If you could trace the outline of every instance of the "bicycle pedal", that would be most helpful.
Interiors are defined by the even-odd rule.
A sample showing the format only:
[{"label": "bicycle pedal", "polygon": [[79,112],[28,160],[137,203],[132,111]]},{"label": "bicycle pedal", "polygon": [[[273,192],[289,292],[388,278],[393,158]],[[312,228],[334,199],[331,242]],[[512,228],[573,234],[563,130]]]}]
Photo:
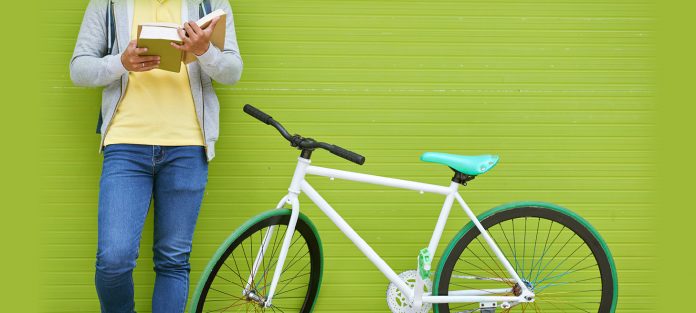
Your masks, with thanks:
[{"label": "bicycle pedal", "polygon": [[432,259],[429,249],[425,248],[419,251],[418,262],[418,270],[422,280],[424,280],[424,281],[429,279]]}]

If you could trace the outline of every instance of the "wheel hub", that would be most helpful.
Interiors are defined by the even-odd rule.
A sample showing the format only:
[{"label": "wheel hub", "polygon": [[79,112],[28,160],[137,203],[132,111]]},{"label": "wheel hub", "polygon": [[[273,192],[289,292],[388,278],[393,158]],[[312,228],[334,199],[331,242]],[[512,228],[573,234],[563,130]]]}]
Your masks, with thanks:
[{"label": "wheel hub", "polygon": [[[514,295],[516,296],[520,296],[522,293],[522,289],[518,282],[516,283],[512,290]],[[526,287],[531,291],[535,290],[534,289],[533,285],[528,281],[523,279],[524,280],[522,280]]]},{"label": "wheel hub", "polygon": [[246,292],[244,296],[246,301],[251,302],[253,302],[261,307],[265,307],[266,299],[262,296],[255,290],[248,290],[250,291]]}]

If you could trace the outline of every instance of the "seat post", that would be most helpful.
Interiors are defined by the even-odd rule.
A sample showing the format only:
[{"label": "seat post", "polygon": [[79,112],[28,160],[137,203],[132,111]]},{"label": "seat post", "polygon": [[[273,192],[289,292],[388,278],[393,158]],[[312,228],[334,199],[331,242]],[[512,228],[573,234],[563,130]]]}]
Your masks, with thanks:
[{"label": "seat post", "polygon": [[468,181],[470,181],[476,178],[476,176],[474,175],[470,175],[462,173],[452,168],[452,169],[455,173],[452,179],[453,182],[458,183],[464,186],[466,186]]}]

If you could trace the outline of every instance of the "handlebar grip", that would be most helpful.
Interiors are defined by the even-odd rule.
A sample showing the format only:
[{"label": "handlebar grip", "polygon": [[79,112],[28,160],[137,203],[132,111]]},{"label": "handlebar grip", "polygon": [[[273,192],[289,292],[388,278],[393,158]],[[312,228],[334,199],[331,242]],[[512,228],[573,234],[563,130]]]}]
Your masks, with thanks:
[{"label": "handlebar grip", "polygon": [[249,104],[245,104],[244,108],[243,106],[243,111],[248,114],[262,122],[268,125],[272,119],[272,117],[251,105]]},{"label": "handlebar grip", "polygon": [[332,148],[330,150],[331,153],[359,165],[363,165],[365,161],[365,157],[361,155],[338,146],[332,144]]}]

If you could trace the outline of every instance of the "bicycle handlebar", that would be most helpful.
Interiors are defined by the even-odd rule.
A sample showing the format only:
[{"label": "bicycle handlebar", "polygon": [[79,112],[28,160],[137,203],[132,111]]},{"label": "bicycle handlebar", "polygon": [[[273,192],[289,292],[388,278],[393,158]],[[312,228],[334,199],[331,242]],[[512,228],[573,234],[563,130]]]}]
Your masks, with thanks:
[{"label": "bicycle handlebar", "polygon": [[243,107],[243,111],[248,114],[262,122],[268,125],[272,119],[272,117],[258,109],[248,104],[247,104]]},{"label": "bicycle handlebar", "polygon": [[292,146],[302,150],[313,150],[316,148],[321,148],[326,150],[339,157],[357,164],[363,165],[365,161],[365,157],[359,154],[335,145],[327,143],[314,141],[312,138],[305,138],[299,135],[290,135],[288,131],[278,122],[274,120],[271,116],[267,114],[255,107],[249,104],[245,104],[243,111],[262,122],[277,129],[284,138],[290,142]]},{"label": "bicycle handlebar", "polygon": [[335,145],[334,146],[333,144],[331,149],[325,149],[331,152],[333,154],[340,157],[357,164],[362,165],[363,165],[365,161],[365,157],[361,155],[351,151]]}]

